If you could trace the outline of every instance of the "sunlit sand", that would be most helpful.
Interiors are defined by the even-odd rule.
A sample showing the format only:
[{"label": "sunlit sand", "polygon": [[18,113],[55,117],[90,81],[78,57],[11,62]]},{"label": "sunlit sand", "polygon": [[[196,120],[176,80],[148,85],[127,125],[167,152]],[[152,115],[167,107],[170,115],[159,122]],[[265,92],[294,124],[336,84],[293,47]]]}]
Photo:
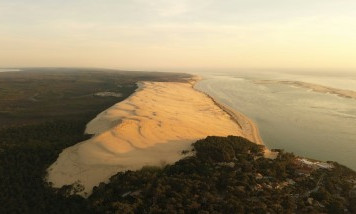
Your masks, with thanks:
[{"label": "sunlit sand", "polygon": [[85,188],[84,193],[90,194],[93,187],[102,182],[106,182],[113,175],[120,171],[133,170],[139,169],[146,165],[160,165],[172,163],[182,158],[182,151],[190,148],[192,142],[212,135],[219,136],[237,135],[242,136],[261,144],[258,133],[251,122],[241,115],[234,118],[215,103],[210,97],[193,89],[192,83],[162,82],[141,82],[139,88],[132,96],[101,113],[94,119],[87,124],[86,133],[93,134],[92,138],[63,150],[56,162],[48,170],[48,181],[53,183],[53,187],[59,187],[79,181]]}]

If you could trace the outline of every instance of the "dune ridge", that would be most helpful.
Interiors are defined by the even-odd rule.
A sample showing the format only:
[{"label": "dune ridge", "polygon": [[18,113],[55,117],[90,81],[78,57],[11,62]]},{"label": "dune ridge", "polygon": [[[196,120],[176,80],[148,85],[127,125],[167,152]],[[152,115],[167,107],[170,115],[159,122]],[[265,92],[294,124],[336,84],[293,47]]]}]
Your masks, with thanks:
[{"label": "dune ridge", "polygon": [[54,187],[59,187],[77,182],[85,186],[82,195],[89,195],[93,187],[107,181],[113,175],[120,171],[133,170],[139,169],[146,165],[161,165],[173,163],[183,157],[182,151],[190,148],[191,144],[197,140],[213,135],[220,136],[236,135],[245,137],[257,143],[262,144],[257,128],[247,117],[234,113],[226,107],[220,105],[207,95],[194,89],[193,86],[199,78],[192,78],[188,83],[176,82],[140,82],[138,90],[128,98],[104,111],[86,125],[86,133],[94,135],[91,139],[81,142],[62,151],[57,160],[48,169],[47,181],[52,183]]}]

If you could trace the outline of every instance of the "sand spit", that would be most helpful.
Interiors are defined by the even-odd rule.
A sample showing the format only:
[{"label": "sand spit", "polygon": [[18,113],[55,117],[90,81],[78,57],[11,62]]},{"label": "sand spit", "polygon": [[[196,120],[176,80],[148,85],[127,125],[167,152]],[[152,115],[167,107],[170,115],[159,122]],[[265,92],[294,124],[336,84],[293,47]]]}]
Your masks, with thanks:
[{"label": "sand spit", "polygon": [[[102,182],[106,182],[113,175],[120,171],[136,170],[145,165],[161,165],[167,163],[173,163],[182,158],[181,151],[190,148],[191,143],[210,135],[222,136],[235,135],[243,136],[258,143],[262,143],[252,123],[247,118],[237,114],[228,114],[228,109],[223,109],[216,105],[212,99],[206,95],[193,89],[195,79],[189,83],[165,82],[141,82],[138,89],[132,96],[101,113],[94,119],[87,124],[86,133],[95,135],[90,139],[63,150],[56,162],[49,167],[47,180],[53,183],[53,187],[59,187],[79,181],[84,187],[83,195],[91,193],[92,188]],[[236,115],[233,121],[231,115]]]},{"label": "sand spit", "polygon": [[259,145],[264,145],[265,147],[264,152],[264,156],[265,158],[274,159],[278,156],[278,152],[274,152],[270,150],[265,146],[263,141],[261,137],[257,126],[254,121],[253,121],[245,115],[240,112],[236,111],[229,107],[221,103],[217,102],[211,97],[208,95],[214,102],[214,103],[227,113],[234,122],[239,125],[239,129],[240,127],[242,134],[240,135],[253,142]]},{"label": "sand spit", "polygon": [[298,81],[275,80],[257,80],[253,83],[260,84],[272,84],[277,83],[291,85],[297,87],[309,89],[316,92],[323,93],[335,94],[335,95],[346,98],[351,98],[356,99],[356,91],[342,89],[334,88],[326,86],[310,83]]},{"label": "sand spit", "polygon": [[239,112],[238,112],[227,106],[217,102],[212,98],[211,98],[217,106],[218,106],[228,114],[230,115],[231,119],[237,123],[242,131],[242,136],[255,143],[260,145],[264,145],[263,141],[259,133],[257,126],[253,121],[243,114]]}]

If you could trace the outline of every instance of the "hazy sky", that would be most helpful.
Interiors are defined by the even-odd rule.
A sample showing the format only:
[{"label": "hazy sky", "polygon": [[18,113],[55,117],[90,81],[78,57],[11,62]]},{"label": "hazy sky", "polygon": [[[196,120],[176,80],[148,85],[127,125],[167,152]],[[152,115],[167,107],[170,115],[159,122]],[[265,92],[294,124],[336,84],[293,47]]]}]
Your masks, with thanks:
[{"label": "hazy sky", "polygon": [[350,0],[173,0],[31,0],[0,0],[0,67],[35,66],[63,66],[100,67],[134,69],[206,68],[309,68],[356,69],[356,0]]}]

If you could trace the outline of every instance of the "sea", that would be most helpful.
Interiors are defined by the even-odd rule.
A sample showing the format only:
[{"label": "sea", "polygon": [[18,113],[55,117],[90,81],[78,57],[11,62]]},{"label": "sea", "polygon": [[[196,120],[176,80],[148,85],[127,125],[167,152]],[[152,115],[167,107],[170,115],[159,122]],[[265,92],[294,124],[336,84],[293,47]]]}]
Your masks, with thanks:
[{"label": "sea", "polygon": [[336,161],[356,171],[356,99],[341,97],[334,94],[315,92],[310,89],[274,82],[270,84],[258,84],[259,80],[282,80],[306,82],[341,89],[356,91],[356,71],[340,72],[278,71],[231,71],[229,72],[197,72],[204,79],[197,83],[195,88],[212,96],[216,100],[244,114],[256,122],[265,145],[271,149],[281,149],[296,155],[324,161]]}]

